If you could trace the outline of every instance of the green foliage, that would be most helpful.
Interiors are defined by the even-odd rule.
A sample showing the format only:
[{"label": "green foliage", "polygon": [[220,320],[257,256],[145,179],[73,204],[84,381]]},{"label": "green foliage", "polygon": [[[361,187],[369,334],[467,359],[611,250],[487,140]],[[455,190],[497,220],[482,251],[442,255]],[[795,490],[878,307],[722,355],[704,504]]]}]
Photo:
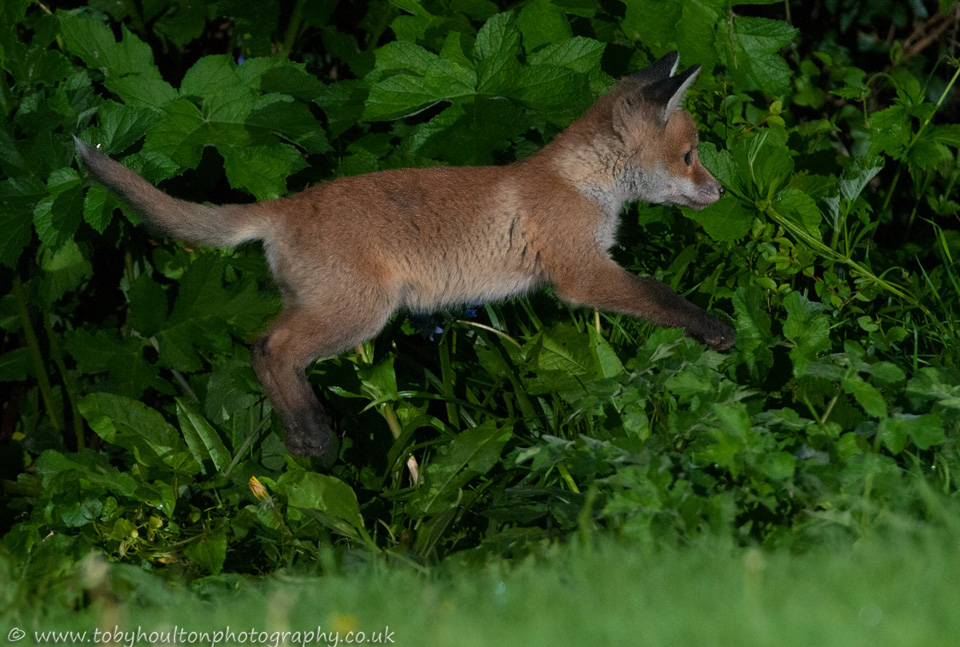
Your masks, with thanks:
[{"label": "green foliage", "polygon": [[[297,2],[273,14],[247,2],[106,3],[48,14],[39,3],[7,2],[0,11],[0,169],[3,352],[5,512],[11,522],[0,547],[39,579],[71,571],[91,549],[173,579],[231,572],[262,574],[327,558],[329,545],[414,561],[478,561],[540,550],[552,540],[606,533],[628,542],[665,545],[702,538],[800,548],[839,537],[858,540],[876,527],[944,522],[944,499],[955,499],[960,415],[959,237],[956,230],[959,130],[942,119],[960,68],[888,48],[882,67],[860,68],[847,31],[870,17],[840,12],[822,44],[783,18],[780,4],[740,11],[730,3],[534,1],[510,10],[485,1],[369,3]],[[199,249],[152,237],[104,188],[86,185],[73,154],[74,133],[180,197],[217,202],[271,199],[333,177],[407,166],[505,163],[530,155],[584,111],[615,79],[671,49],[704,68],[688,103],[701,128],[700,157],[729,191],[718,204],[699,212],[644,205],[628,209],[617,258],[635,272],[653,274],[736,321],[740,339],[729,355],[710,352],[679,334],[620,317],[569,310],[544,295],[431,318],[427,326],[401,313],[378,339],[313,367],[312,376],[344,434],[342,460],[326,475],[285,456],[278,425],[249,366],[248,344],[280,308],[259,248]],[[203,35],[216,16],[229,16],[221,50]]]}]

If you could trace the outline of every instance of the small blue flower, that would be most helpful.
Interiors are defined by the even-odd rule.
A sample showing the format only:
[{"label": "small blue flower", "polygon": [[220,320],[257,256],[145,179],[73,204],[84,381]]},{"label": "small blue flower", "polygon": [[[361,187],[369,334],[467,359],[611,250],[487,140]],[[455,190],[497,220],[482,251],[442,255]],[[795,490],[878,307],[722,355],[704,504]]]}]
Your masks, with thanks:
[{"label": "small blue flower", "polygon": [[408,319],[410,325],[420,333],[423,338],[431,341],[435,341],[435,335],[443,333],[444,329],[441,324],[446,323],[444,319],[435,314],[408,313]]}]

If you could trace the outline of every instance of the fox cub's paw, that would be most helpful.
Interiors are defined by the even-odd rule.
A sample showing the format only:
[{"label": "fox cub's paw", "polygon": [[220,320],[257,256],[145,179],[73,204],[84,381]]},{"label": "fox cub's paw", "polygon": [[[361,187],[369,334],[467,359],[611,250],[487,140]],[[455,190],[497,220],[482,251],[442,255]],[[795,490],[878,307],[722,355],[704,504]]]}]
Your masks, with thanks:
[{"label": "fox cub's paw", "polygon": [[717,351],[725,351],[731,348],[734,344],[736,340],[736,332],[733,327],[723,322],[711,318],[710,324],[698,337],[711,349]]},{"label": "fox cub's paw", "polygon": [[288,432],[286,440],[287,450],[291,455],[310,459],[311,464],[322,471],[328,471],[339,457],[340,445],[339,437],[329,431],[322,435],[313,435],[309,436],[292,434]]}]

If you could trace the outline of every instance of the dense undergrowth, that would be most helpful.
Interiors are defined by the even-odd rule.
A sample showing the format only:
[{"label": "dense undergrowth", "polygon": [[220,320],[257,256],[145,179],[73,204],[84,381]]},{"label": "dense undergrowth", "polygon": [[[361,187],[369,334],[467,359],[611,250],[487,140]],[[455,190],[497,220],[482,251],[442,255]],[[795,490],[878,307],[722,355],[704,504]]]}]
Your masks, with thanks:
[{"label": "dense undergrowth", "polygon": [[[538,551],[556,540],[605,534],[627,544],[672,545],[711,536],[735,543],[795,548],[941,523],[955,506],[960,458],[960,289],[957,181],[960,176],[956,46],[957,3],[827,2],[799,17],[800,3],[734,6],[729,2],[539,0],[500,7],[485,0],[395,0],[389,3],[100,2],[66,10],[15,0],[0,8],[0,206],[3,531],[0,564],[21,580],[25,600],[94,550],[171,579],[229,572],[262,573],[317,563],[348,546],[408,563],[479,562]],[[727,355],[629,318],[566,308],[545,292],[511,302],[478,304],[462,312],[396,317],[383,334],[351,353],[317,362],[312,374],[345,439],[340,462],[326,475],[285,457],[279,427],[249,366],[248,343],[280,308],[259,248],[198,249],[150,235],[105,189],[85,183],[70,142],[75,133],[179,197],[217,203],[278,197],[335,176],[408,166],[506,163],[533,153],[586,109],[613,81],[671,49],[703,68],[688,103],[701,128],[701,157],[729,194],[702,213],[640,204],[626,210],[615,257],[634,272],[658,276],[699,304],[735,321],[740,339]]]}]

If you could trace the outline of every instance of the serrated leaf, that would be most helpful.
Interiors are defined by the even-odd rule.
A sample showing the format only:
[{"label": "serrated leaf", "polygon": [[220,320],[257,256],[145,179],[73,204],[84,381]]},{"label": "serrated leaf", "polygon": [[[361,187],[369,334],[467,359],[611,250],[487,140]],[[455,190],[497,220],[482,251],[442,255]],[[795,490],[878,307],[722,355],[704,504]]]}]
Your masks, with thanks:
[{"label": "serrated leaf", "polygon": [[797,292],[791,292],[784,299],[783,304],[788,313],[783,328],[784,336],[796,345],[790,354],[794,364],[794,375],[799,377],[805,374],[808,368],[821,352],[828,350],[831,345],[829,334],[829,318],[821,312],[822,306],[809,300]]},{"label": "serrated leaf", "polygon": [[38,295],[46,306],[50,306],[68,292],[77,289],[81,282],[91,277],[93,272],[92,266],[89,260],[84,257],[78,245],[71,239],[55,250],[48,248],[44,249],[40,257],[40,267],[43,271],[42,277],[38,290]]},{"label": "serrated leaf", "polygon": [[278,198],[286,194],[286,179],[308,165],[296,148],[287,144],[277,144],[268,146],[250,146],[238,148],[220,147],[224,158],[224,169],[231,186],[247,190],[259,200],[266,200]]},{"label": "serrated leaf", "polygon": [[530,56],[528,61],[533,65],[554,65],[564,67],[583,74],[589,74],[599,70],[600,64],[606,43],[589,38],[578,36],[559,42],[547,45]]},{"label": "serrated leaf", "polygon": [[512,87],[515,81],[513,77],[520,68],[517,58],[520,53],[521,34],[515,23],[514,13],[506,12],[491,17],[479,30],[474,46],[473,54],[478,63],[477,70],[477,91],[483,93],[498,94]]},{"label": "serrated leaf", "polygon": [[774,363],[773,354],[768,345],[772,337],[771,330],[771,318],[766,309],[763,291],[756,285],[738,287],[732,298],[737,320],[737,346],[743,353],[744,360],[753,375],[757,377],[761,366],[769,369]]},{"label": "serrated leaf", "polygon": [[150,47],[127,29],[126,25],[122,25],[122,40],[117,42],[110,27],[85,16],[58,12],[63,39],[70,52],[80,57],[90,69],[104,69],[108,78],[114,77],[118,78],[128,75],[138,75],[147,78],[160,79],[160,73],[153,60],[153,54]]},{"label": "serrated leaf", "polygon": [[798,30],[784,22],[765,18],[746,16],[733,16],[731,30],[721,30],[720,34],[730,39],[730,45],[720,49],[726,58],[727,70],[740,85],[746,88],[760,90],[775,97],[784,96],[790,92],[793,73],[784,58],[779,55],[779,51],[786,46],[796,37]]},{"label": "serrated leaf", "polygon": [[113,211],[113,202],[109,190],[104,186],[97,184],[89,187],[84,197],[83,208],[83,220],[99,233],[103,232],[109,224],[112,219]]},{"label": "serrated leaf", "polygon": [[872,385],[856,375],[844,377],[841,383],[844,391],[852,395],[868,415],[879,418],[885,418],[887,415],[887,405],[879,391]]},{"label": "serrated leaf", "polygon": [[572,37],[572,29],[563,10],[548,0],[535,0],[523,6],[517,17],[516,23],[522,35],[524,48],[527,53],[533,52],[542,46],[567,40]]},{"label": "serrated leaf", "polygon": [[329,152],[333,150],[328,142],[322,125],[312,114],[306,104],[296,102],[284,95],[270,95],[270,102],[263,102],[268,97],[263,97],[247,118],[246,127],[253,137],[255,143],[271,145],[276,144],[279,137],[304,148],[308,154],[320,154]]},{"label": "serrated leaf", "polygon": [[909,118],[904,107],[899,105],[895,105],[886,109],[872,113],[869,120],[870,132],[870,154],[884,153],[898,160],[902,155],[909,141],[910,132]]},{"label": "serrated leaf", "polygon": [[109,100],[99,107],[97,113],[99,125],[99,137],[96,143],[103,144],[103,153],[116,155],[123,152],[133,144],[144,136],[149,129],[159,120],[161,113],[157,110],[151,108],[122,105]]},{"label": "serrated leaf", "polygon": [[79,370],[83,373],[93,374],[105,372],[109,373],[110,381],[104,386],[130,397],[137,398],[152,384],[157,374],[157,368],[151,363],[146,361],[143,356],[144,339],[130,338],[118,340],[109,336],[105,330],[98,330],[94,335],[81,327],[65,336],[65,348],[77,363]]}]

